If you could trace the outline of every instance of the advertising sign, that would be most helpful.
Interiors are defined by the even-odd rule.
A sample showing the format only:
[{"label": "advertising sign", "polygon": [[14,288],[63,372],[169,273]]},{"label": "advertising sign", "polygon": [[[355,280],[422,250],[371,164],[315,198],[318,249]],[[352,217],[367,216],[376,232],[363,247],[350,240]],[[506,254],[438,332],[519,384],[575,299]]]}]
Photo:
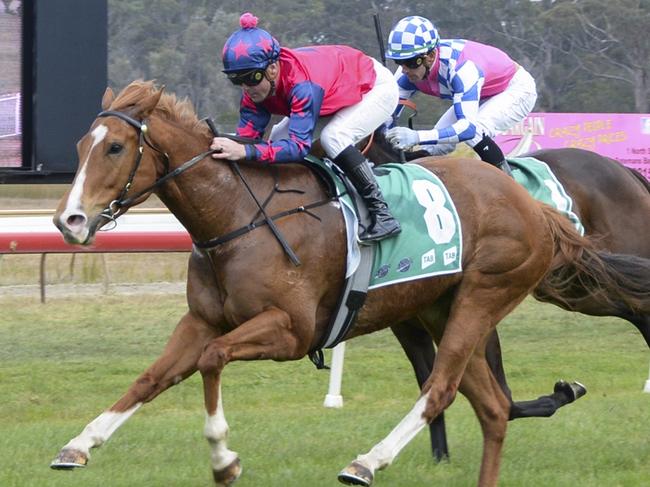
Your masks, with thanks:
[{"label": "advertising sign", "polygon": [[640,172],[650,181],[650,114],[575,113],[531,113],[526,119],[508,131],[497,136],[496,140],[506,155],[513,156],[543,148],[560,148],[573,147],[589,150],[616,160],[621,163]]}]

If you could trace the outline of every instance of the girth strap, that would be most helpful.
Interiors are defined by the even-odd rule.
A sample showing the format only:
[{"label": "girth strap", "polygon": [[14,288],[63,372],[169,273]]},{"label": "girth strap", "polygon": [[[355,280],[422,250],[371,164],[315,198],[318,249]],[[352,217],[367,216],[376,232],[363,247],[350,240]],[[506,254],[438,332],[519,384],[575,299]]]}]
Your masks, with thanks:
[{"label": "girth strap", "polygon": [[[376,245],[361,245],[360,250],[360,262],[354,274],[346,279],[335,310],[326,332],[317,346],[308,353],[310,359],[318,369],[328,369],[324,361],[323,348],[333,348],[343,340],[352,327],[359,311],[365,302],[373,266]],[[353,203],[360,222],[368,220],[367,211],[358,193],[351,189],[344,176],[340,178],[352,196]],[[340,171],[335,172],[341,175]]]}]

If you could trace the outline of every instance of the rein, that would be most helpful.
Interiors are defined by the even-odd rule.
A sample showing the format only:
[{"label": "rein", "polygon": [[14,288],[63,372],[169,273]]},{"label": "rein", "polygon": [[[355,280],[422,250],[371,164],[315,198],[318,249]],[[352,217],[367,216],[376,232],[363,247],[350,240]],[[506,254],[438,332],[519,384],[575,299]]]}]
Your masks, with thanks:
[{"label": "rein", "polygon": [[[117,199],[113,200],[99,215],[114,222],[122,214],[121,210],[130,205],[146,194],[152,191],[171,179],[186,171],[210,155],[219,151],[211,149],[200,154],[187,161],[173,171],[169,172],[169,158],[168,154],[154,146],[147,137],[148,127],[145,120],[141,122],[121,112],[108,110],[100,112],[97,117],[105,117],[114,116],[126,122],[137,130],[139,138],[138,154],[128,180]],[[300,266],[300,261],[276,226],[274,220],[294,214],[303,212],[319,220],[321,219],[308,210],[330,203],[331,198],[269,216],[265,211],[265,207],[272,195],[262,204],[253,192],[241,171],[238,164],[234,161],[228,161],[232,170],[236,173],[255,202],[263,219],[255,221],[248,225],[220,237],[215,238],[203,243],[199,242],[192,242],[199,248],[206,249],[215,247],[247,233],[260,226],[267,224],[289,258],[295,266]],[[165,172],[166,174],[144,189],[131,196],[126,198],[141,162],[144,150],[144,144],[148,145],[151,149],[164,156]],[[248,139],[236,136],[226,135],[220,135],[242,143],[252,143],[255,139]],[[219,135],[211,119],[205,119],[212,132],[217,136]],[[273,191],[279,191],[276,184]]]},{"label": "rein", "polygon": [[[263,222],[267,224],[289,258],[296,267],[301,265],[300,261],[276,226],[272,218],[268,216],[263,205],[260,202],[250,187],[247,181],[241,171],[236,161],[228,161],[232,169],[238,176],[255,202],[264,218]],[[205,121],[215,137],[221,136],[210,118],[206,118]],[[237,139],[232,139],[242,143],[251,143],[254,139],[244,139],[237,137]],[[252,227],[250,230],[246,230],[247,227],[243,227],[240,231],[244,234],[256,227]],[[219,241],[219,244],[224,243]]]}]

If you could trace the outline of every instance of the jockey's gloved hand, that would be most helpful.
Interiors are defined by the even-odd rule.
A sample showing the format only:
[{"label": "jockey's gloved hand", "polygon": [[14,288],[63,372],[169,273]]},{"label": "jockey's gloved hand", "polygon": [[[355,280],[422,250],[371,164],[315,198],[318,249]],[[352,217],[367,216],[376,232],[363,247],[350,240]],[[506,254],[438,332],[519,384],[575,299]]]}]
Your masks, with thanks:
[{"label": "jockey's gloved hand", "polygon": [[416,145],[420,142],[419,136],[417,131],[404,127],[395,127],[386,131],[386,138],[395,148],[403,150],[407,149]]}]

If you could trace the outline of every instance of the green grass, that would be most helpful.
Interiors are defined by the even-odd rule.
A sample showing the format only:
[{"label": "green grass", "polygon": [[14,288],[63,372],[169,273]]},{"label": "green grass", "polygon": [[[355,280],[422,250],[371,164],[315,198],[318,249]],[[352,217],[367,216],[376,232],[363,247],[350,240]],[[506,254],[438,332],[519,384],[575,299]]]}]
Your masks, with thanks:
[{"label": "green grass", "polygon": [[[190,252],[168,252],[164,253],[47,254],[46,258],[45,271],[47,284],[70,284],[103,283],[106,279],[109,284],[168,282],[185,282],[187,275],[187,264]],[[2,296],[3,286],[36,285],[40,282],[40,254],[0,255],[0,296]]]},{"label": "green grass", "polygon": [[[88,468],[71,472],[52,471],[47,467],[60,448],[98,414],[117,400],[136,376],[155,359],[185,307],[184,296],[102,296],[51,300],[43,306],[34,298],[0,298],[0,485],[4,487],[78,486],[99,485],[103,487],[160,486],[212,486],[207,443],[202,437],[203,411],[200,379],[194,376],[147,404],[101,448],[93,452]],[[502,468],[500,486],[647,486],[650,475],[650,395],[641,392],[648,373],[648,351],[634,328],[619,320],[582,317],[528,300],[500,326],[507,371],[516,399],[529,399],[550,391],[556,378],[579,379],[589,387],[587,396],[548,419],[529,419],[510,422]],[[315,370],[308,360],[291,363],[256,362],[231,364],[224,370],[224,408],[231,428],[230,445],[242,458],[244,472],[238,486],[336,486],[336,473],[390,431],[412,405],[418,393],[408,364],[390,333],[382,332],[348,343],[343,388],[345,407],[339,411],[322,408],[329,375]],[[446,413],[452,459],[449,464],[435,465],[430,458],[427,433],[419,434],[390,468],[377,474],[376,487],[471,486],[476,484],[481,448],[480,429],[466,400],[460,396]]]}]

